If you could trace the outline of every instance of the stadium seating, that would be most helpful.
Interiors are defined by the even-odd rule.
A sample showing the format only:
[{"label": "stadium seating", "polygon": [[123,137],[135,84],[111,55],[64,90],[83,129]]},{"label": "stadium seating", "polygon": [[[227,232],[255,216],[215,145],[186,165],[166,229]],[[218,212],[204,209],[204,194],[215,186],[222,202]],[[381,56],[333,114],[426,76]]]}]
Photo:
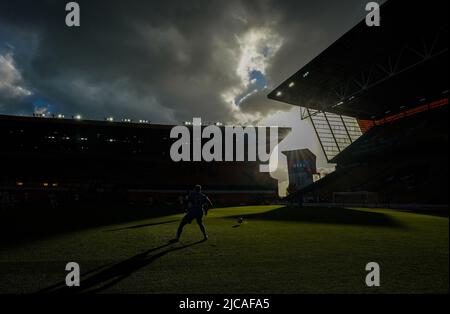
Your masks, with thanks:
[{"label": "stadium seating", "polygon": [[304,189],[299,193],[327,202],[333,201],[333,192],[350,192],[365,191],[377,193],[379,202],[384,204],[399,203],[448,204],[448,154],[447,150],[448,140],[448,129],[447,125],[448,105],[441,108],[425,112],[372,128],[340,154],[332,160],[337,163],[337,170],[314,184]]}]

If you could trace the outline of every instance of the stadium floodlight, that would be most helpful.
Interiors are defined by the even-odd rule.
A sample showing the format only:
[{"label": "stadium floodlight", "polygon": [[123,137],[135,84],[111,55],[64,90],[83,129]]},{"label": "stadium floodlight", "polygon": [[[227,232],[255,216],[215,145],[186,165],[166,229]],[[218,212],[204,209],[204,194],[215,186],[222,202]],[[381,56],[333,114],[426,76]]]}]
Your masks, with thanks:
[{"label": "stadium floodlight", "polygon": [[280,91],[279,90],[276,94],[277,98],[278,97],[282,96],[282,92]]},{"label": "stadium floodlight", "polygon": [[345,103],[342,101],[340,101],[340,102],[332,106],[332,108],[338,107],[339,106]]},{"label": "stadium floodlight", "polygon": [[288,88],[292,88],[295,84],[296,83],[292,82],[291,83],[290,82],[288,86],[290,87]]}]

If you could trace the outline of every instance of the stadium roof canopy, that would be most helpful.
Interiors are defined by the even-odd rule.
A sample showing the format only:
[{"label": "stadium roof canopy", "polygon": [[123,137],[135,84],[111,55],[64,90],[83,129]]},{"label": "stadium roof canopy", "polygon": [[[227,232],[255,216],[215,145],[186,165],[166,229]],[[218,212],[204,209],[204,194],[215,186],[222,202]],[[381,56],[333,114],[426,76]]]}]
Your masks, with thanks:
[{"label": "stadium roof canopy", "polygon": [[389,0],[380,7],[381,26],[368,27],[363,20],[296,73],[271,92],[268,97],[275,100],[315,110],[324,111],[357,118],[371,120],[380,119],[428,102],[448,97],[448,2],[434,0],[408,4],[403,1]]}]

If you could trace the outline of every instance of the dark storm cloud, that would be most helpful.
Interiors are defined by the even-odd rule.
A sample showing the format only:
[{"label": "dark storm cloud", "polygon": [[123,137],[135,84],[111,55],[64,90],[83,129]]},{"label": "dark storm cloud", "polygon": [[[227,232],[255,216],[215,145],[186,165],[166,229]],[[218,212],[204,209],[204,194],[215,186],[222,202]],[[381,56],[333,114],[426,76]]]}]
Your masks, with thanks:
[{"label": "dark storm cloud", "polygon": [[[208,121],[230,121],[244,119],[260,119],[277,110],[285,110],[290,107],[266,99],[267,92],[297,70],[364,17],[364,1],[287,1],[273,0],[217,1],[78,1],[81,8],[81,28],[69,28],[64,25],[66,1],[3,1],[0,5],[0,55],[10,58],[11,66],[4,66],[4,71],[9,71],[9,81],[1,77],[0,94],[0,111],[10,113],[23,112],[28,101],[31,110],[37,98],[49,104],[51,109],[72,114],[78,112],[93,119],[111,115],[119,117],[145,118],[163,122],[177,122],[199,116]],[[247,92],[245,73],[248,64],[264,72],[269,89],[249,93],[237,107],[229,99]],[[10,96],[14,88],[23,88],[23,94]],[[17,71],[15,77],[10,71]]]}]

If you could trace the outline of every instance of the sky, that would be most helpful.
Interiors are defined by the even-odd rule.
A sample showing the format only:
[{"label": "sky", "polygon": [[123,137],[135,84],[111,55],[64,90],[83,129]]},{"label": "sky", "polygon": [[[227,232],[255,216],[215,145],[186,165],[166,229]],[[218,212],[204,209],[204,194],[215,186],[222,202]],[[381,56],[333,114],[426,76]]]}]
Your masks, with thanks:
[{"label": "sky", "polygon": [[[67,1],[37,0],[0,0],[0,114],[30,115],[34,113],[62,113],[68,116],[79,114],[85,118],[102,120],[106,117],[144,119],[157,123],[176,124],[199,117],[208,122],[266,124],[292,127],[293,131],[282,145],[282,149],[310,148],[318,157],[318,166],[328,168],[309,122],[300,120],[299,108],[267,99],[269,92],[307,63],[365,17],[365,0],[317,0],[313,1],[295,0],[166,0],[162,1],[140,0],[100,0],[78,1],[81,11],[80,27],[67,27],[65,23]],[[284,169],[278,176],[285,178],[286,174]]]}]

